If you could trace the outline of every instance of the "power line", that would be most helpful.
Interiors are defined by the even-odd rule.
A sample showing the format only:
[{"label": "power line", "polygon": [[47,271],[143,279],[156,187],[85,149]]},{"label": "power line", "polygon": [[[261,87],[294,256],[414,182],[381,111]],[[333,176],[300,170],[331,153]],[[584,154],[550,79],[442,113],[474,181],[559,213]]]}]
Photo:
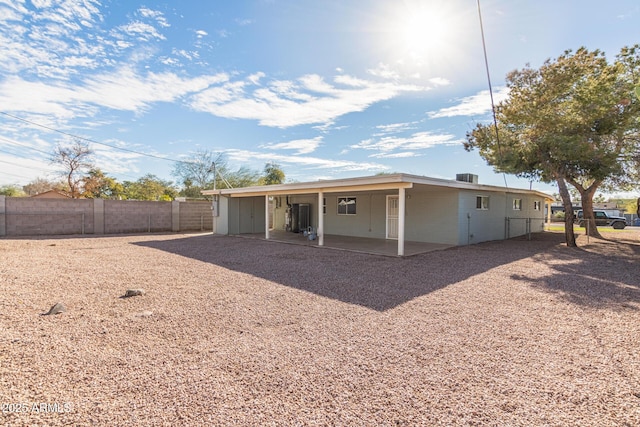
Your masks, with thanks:
[{"label": "power line", "polygon": [[41,168],[34,168],[31,166],[26,166],[14,163],[1,160],[0,159],[0,163],[3,163],[23,168],[32,169],[32,170],[35,169],[42,171],[49,172],[51,172]]},{"label": "power line", "polygon": [[17,177],[26,179],[30,179],[30,177],[28,177],[20,175],[10,173],[2,171],[0,171],[0,174],[8,175]]},{"label": "power line", "polygon": [[26,144],[19,143],[13,140],[0,136],[0,140],[3,140],[15,145],[22,146],[31,150],[39,152],[50,156],[51,154],[52,153],[37,149],[30,146]]},{"label": "power line", "polygon": [[56,132],[66,136],[92,143],[101,145],[109,147],[115,149],[136,154],[143,156],[176,163],[190,163],[188,162],[171,159],[164,157],[146,153],[140,152],[138,151],[120,147],[91,139],[66,132],[44,125],[1,111],[0,110],[0,114],[4,115],[13,119],[21,121],[28,124],[46,129],[50,131]]},{"label": "power line", "polygon": [[[477,4],[478,12],[481,34],[484,56],[485,65],[488,84],[491,102],[492,111],[495,131],[496,140],[498,148],[498,153],[502,162],[502,152],[498,128],[497,118],[492,87],[489,68],[488,58],[485,39],[480,4],[480,0],[477,0]],[[508,187],[506,175],[503,171],[503,178],[505,183],[505,187],[509,188]]]},{"label": "power line", "polygon": [[[29,146],[29,145],[17,142],[4,137],[0,136],[0,140],[3,140],[15,145],[22,146],[29,149],[45,154],[50,157],[52,153],[37,149]],[[107,173],[111,173],[136,179],[136,177],[132,175],[120,172],[111,172],[107,169],[101,167],[100,170]],[[24,158],[30,160],[30,157],[21,156],[17,154],[4,150],[0,150],[0,152],[4,152],[12,155],[15,157]],[[43,168],[39,170],[45,171]]]}]

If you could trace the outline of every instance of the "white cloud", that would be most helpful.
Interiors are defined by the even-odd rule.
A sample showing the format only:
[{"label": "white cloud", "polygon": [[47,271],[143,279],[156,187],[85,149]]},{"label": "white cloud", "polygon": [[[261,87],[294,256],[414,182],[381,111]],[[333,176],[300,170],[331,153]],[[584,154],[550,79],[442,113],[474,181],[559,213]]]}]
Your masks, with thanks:
[{"label": "white cloud", "polygon": [[379,125],[375,127],[379,132],[372,136],[381,136],[385,135],[399,133],[417,129],[417,122],[409,122],[407,123],[399,123],[384,125]]},{"label": "white cloud", "polygon": [[[389,157],[388,153],[398,150],[421,150],[431,148],[440,145],[456,145],[462,143],[453,134],[435,134],[428,131],[414,133],[408,137],[386,136],[379,139],[370,139],[364,140],[357,144],[351,146],[351,148],[378,151],[386,154],[385,157]],[[375,154],[372,156],[381,156]]]},{"label": "white cloud", "polygon": [[237,19],[236,22],[239,26],[245,26],[253,24],[256,21],[252,19]]},{"label": "white cloud", "polygon": [[[429,118],[437,118],[463,116],[474,116],[486,114],[491,111],[491,98],[488,90],[484,90],[475,95],[463,98],[459,101],[458,105],[441,109],[437,111],[427,112]],[[504,100],[508,97],[508,87],[497,87],[494,92],[494,101],[496,104]]]},{"label": "white cloud", "polygon": [[119,27],[118,27],[121,31],[130,36],[136,37],[139,41],[149,41],[152,39],[166,39],[163,35],[158,32],[156,28],[148,24],[139,21],[135,21]]},{"label": "white cloud", "polygon": [[433,84],[435,86],[447,86],[451,84],[451,83],[448,79],[440,77],[437,77],[429,79],[429,82]]},{"label": "white cloud", "polygon": [[366,70],[368,73],[376,77],[380,77],[386,79],[394,79],[396,80],[400,78],[400,74],[396,71],[392,70],[390,66],[386,64],[381,63],[375,68]]},{"label": "white cloud", "polygon": [[[77,115],[86,117],[90,112],[89,108],[98,106],[119,110],[140,112],[154,103],[175,101],[181,97],[203,90],[213,84],[217,84],[227,80],[228,76],[224,74],[186,78],[170,73],[148,73],[142,76],[127,67],[114,72],[99,74],[89,78],[77,85],[66,83],[49,84],[42,82],[33,82],[13,77],[0,82],[0,105],[12,106],[6,110],[55,115],[53,116],[69,119]],[[24,97],[24,93],[31,94],[28,98]]]},{"label": "white cloud", "polygon": [[265,73],[261,72],[258,72],[248,76],[247,80],[254,85],[259,85],[260,83],[260,79],[266,76]]},{"label": "white cloud", "polygon": [[308,154],[315,151],[322,142],[323,137],[319,136],[314,138],[308,139],[301,139],[280,143],[266,144],[261,146],[261,148],[265,148],[277,150],[283,149],[290,150],[296,150],[296,154]]},{"label": "white cloud", "polygon": [[409,151],[408,152],[388,153],[382,153],[374,154],[368,157],[377,158],[405,158],[418,157],[422,155]]},{"label": "white cloud", "polygon": [[139,8],[139,12],[143,17],[150,18],[151,18],[157,21],[160,26],[165,27],[170,27],[170,25],[162,12],[153,10],[144,7],[140,9]]},{"label": "white cloud", "polygon": [[293,164],[299,167],[304,167],[316,169],[326,169],[338,171],[374,171],[389,170],[388,166],[376,163],[346,161],[344,160],[325,159],[316,157],[281,155],[275,155],[272,153],[265,153],[246,150],[231,149],[223,152],[230,160],[244,164],[248,162],[257,160],[264,161],[274,161],[280,164]]},{"label": "white cloud", "polygon": [[195,33],[198,38],[202,38],[208,35],[208,33],[206,31],[202,30],[197,30]]},{"label": "white cloud", "polygon": [[[424,87],[413,85],[407,85],[390,82],[376,82],[342,75],[335,77],[333,83],[328,83],[320,76],[313,74],[300,77],[296,82],[286,81],[275,81],[270,83],[268,88],[260,88],[250,93],[246,92],[244,87],[234,86],[233,90],[217,87],[207,89],[193,97],[191,104],[194,110],[208,112],[219,117],[256,120],[263,126],[285,128],[299,125],[331,123],[342,115],[362,111],[375,103],[393,98],[402,93],[424,91]],[[221,93],[226,95],[223,99]]]},{"label": "white cloud", "polygon": [[[121,147],[131,149],[131,145],[121,141],[114,140],[104,141],[113,147],[101,144],[91,144],[90,146],[94,153],[95,162],[97,167],[104,171],[107,171],[109,175],[116,174],[127,174],[139,172],[139,160],[144,157],[142,154],[119,150],[115,147]],[[138,150],[148,152],[148,147],[143,148],[138,148]],[[154,155],[158,155],[156,152]]]}]

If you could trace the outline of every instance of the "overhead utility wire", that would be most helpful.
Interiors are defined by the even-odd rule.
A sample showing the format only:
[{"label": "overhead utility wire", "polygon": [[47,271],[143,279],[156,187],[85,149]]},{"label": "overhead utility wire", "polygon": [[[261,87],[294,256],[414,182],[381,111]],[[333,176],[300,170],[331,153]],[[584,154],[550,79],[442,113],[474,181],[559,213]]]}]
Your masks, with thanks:
[{"label": "overhead utility wire", "polygon": [[115,149],[140,155],[167,161],[171,162],[184,163],[190,163],[184,161],[171,159],[164,157],[154,155],[133,150],[112,145],[76,135],[66,132],[44,125],[4,112],[0,111],[0,115],[1,114],[26,123],[46,129],[55,132],[74,138],[88,142],[97,144],[109,147]]},{"label": "overhead utility wire", "polygon": [[13,145],[21,146],[29,149],[35,151],[39,152],[44,154],[51,155],[51,153],[28,146],[30,145],[19,143],[17,142],[4,137],[0,136],[0,140],[3,140],[8,142]]},{"label": "overhead utility wire", "polygon": [[[483,26],[480,3],[480,0],[477,0],[477,4],[480,27],[481,33],[484,56],[487,77],[490,96],[491,102],[495,133],[499,156],[502,162],[502,153],[499,135],[497,119],[492,87],[490,75],[486,45]],[[502,173],[505,184],[505,187],[509,188],[508,187],[506,176],[504,172]]]},{"label": "overhead utility wire", "polygon": [[0,174],[5,175],[13,176],[15,177],[27,179],[29,179],[31,178],[26,176],[14,174],[2,171],[0,171]]}]

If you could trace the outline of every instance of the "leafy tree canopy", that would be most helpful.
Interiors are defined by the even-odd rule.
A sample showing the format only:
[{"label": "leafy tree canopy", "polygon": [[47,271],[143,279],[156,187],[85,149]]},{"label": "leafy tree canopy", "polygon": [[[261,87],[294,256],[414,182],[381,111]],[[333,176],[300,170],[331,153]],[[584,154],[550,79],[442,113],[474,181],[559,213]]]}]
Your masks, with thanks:
[{"label": "leafy tree canopy", "polygon": [[280,165],[270,162],[265,165],[263,173],[264,174],[260,181],[261,185],[266,185],[281,184],[285,182],[285,174]]},{"label": "leafy tree canopy", "polygon": [[9,197],[20,197],[25,195],[24,191],[19,186],[15,185],[2,185],[4,186],[0,186],[0,195],[3,195]]},{"label": "leafy tree canopy", "polygon": [[88,175],[82,178],[83,197],[88,198],[119,199],[123,198],[125,195],[124,186],[115,179],[106,175],[99,169],[91,169],[88,173]]},{"label": "leafy tree canopy", "polygon": [[[516,70],[506,75],[509,97],[496,107],[497,130],[493,125],[478,124],[468,135],[464,146],[468,150],[478,149],[480,154],[496,171],[510,173],[526,178],[558,183],[565,207],[572,205],[568,190],[563,188],[565,181],[576,188],[581,196],[586,218],[592,218],[592,198],[598,188],[614,187],[627,189],[637,182],[640,104],[634,95],[637,76],[640,69],[640,46],[623,48],[613,63],[609,63],[602,52],[580,48],[575,53],[567,51],[555,60],[547,60],[538,70],[528,66],[521,70]],[[594,222],[588,229],[597,235],[597,229]]]},{"label": "leafy tree canopy", "polygon": [[172,182],[163,180],[152,174],[148,174],[133,182],[129,181],[123,181],[124,193],[125,199],[144,200],[167,201],[174,200],[178,193]]}]

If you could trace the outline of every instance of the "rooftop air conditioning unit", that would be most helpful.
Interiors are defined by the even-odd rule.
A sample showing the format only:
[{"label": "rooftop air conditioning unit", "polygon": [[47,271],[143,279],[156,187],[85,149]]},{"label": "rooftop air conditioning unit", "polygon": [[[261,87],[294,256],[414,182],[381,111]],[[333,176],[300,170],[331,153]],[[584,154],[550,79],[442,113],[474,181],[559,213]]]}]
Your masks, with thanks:
[{"label": "rooftop air conditioning unit", "polygon": [[464,173],[460,174],[456,174],[456,181],[466,182],[476,184],[478,183],[478,175],[467,173]]}]

